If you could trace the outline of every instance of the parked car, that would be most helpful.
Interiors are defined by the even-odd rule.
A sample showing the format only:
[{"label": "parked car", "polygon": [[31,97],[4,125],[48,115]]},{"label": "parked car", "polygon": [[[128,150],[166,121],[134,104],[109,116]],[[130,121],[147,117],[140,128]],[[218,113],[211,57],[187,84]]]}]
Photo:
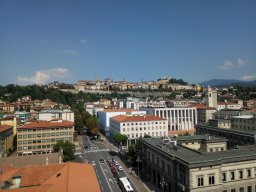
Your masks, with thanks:
[{"label": "parked car", "polygon": [[99,159],[100,163],[104,164],[104,160],[103,159]]},{"label": "parked car", "polygon": [[95,161],[92,161],[92,165],[95,166]]},{"label": "parked car", "polygon": [[123,168],[120,166],[117,167],[118,171],[123,171]]}]

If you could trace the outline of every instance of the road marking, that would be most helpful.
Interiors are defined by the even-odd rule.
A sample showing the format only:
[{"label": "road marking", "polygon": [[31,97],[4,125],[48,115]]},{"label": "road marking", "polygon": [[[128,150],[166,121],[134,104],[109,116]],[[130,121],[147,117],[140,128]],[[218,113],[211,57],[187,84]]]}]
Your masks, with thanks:
[{"label": "road marking", "polygon": [[110,185],[106,175],[101,165],[102,164],[99,164],[101,168],[105,178],[106,178],[107,183],[111,191],[112,192],[113,192],[113,189],[111,187],[111,185]]},{"label": "road marking", "polygon": [[97,150],[85,151],[85,153],[99,152],[102,151],[109,151],[109,149],[99,149]]}]

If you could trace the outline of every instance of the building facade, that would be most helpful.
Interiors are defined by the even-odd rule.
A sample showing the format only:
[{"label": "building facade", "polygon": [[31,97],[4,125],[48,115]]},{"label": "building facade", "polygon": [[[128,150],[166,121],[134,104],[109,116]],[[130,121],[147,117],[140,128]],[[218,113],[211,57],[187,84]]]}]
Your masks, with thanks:
[{"label": "building facade", "polygon": [[217,108],[217,90],[213,89],[209,87],[208,86],[207,93],[207,104],[210,108],[211,107]]},{"label": "building facade", "polygon": [[165,119],[156,116],[150,115],[117,115],[119,116],[115,116],[110,119],[110,130],[112,134],[120,133],[126,135],[128,138],[128,145],[130,144],[134,144],[136,140],[140,137],[145,137],[143,136],[148,135],[152,137],[163,137],[168,136],[168,121]]},{"label": "building facade", "polygon": [[36,122],[28,123],[23,126],[18,128],[17,135],[17,154],[20,155],[43,154],[46,153],[50,153],[53,151],[53,147],[59,140],[66,141],[70,141],[72,144],[74,140],[74,123],[70,121],[58,120],[54,121],[40,121]]},{"label": "building facade", "polygon": [[143,111],[144,111],[148,114],[154,115],[168,120],[168,128],[169,134],[181,134],[186,132],[191,133],[193,134],[195,130],[194,131],[195,126],[197,123],[197,110],[195,107],[177,108],[159,108],[149,107],[145,108],[143,107],[139,109]]},{"label": "building facade", "polygon": [[235,116],[231,118],[231,128],[236,130],[251,131],[255,131],[256,133],[256,114],[252,114],[254,115],[249,115]]},{"label": "building facade", "polygon": [[47,109],[45,110],[41,110],[38,114],[38,119],[41,120],[49,121],[53,119],[61,119],[69,121],[74,122],[74,112],[70,110],[63,110],[51,109]]},{"label": "building facade", "polygon": [[98,113],[99,117],[99,125],[102,132],[105,133],[106,136],[109,136],[110,134],[110,118],[119,115],[133,115],[146,114],[146,112],[144,111],[139,111],[131,109],[106,109],[103,111],[101,111]]},{"label": "building facade", "polygon": [[0,152],[0,157],[5,156],[8,154],[8,150],[12,150],[13,148],[13,127],[8,125],[0,125],[0,149],[1,147]]},{"label": "building facade", "polygon": [[147,181],[152,183],[164,192],[203,192],[207,191],[216,192],[233,192],[237,191],[256,192],[256,146],[248,146],[233,150],[220,150],[213,152],[203,152],[199,150],[194,150],[181,145],[178,142],[177,145],[169,143],[163,143],[160,139],[144,138],[142,141],[142,153],[141,157],[142,165],[142,175]]},{"label": "building facade", "polygon": [[204,123],[209,121],[209,120],[213,118],[213,113],[217,112],[216,111],[216,108],[205,106],[194,106],[198,109],[197,110],[198,123]]}]

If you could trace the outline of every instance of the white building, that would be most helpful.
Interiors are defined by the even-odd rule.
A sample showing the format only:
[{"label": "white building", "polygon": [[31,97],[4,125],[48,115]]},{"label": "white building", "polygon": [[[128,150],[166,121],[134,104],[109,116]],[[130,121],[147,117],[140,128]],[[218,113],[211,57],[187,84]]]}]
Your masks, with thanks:
[{"label": "white building", "polygon": [[208,86],[207,95],[207,104],[210,108],[211,107],[217,108],[217,90],[212,89],[209,87]]},{"label": "white building", "polygon": [[147,114],[151,114],[162,118],[166,118],[168,121],[168,126],[169,134],[180,134],[188,132],[189,133],[193,134],[194,132],[195,125],[197,124],[197,110],[195,107],[177,108],[157,108],[149,107],[147,108],[140,108],[140,110],[145,111],[146,111]]},{"label": "white building", "polygon": [[45,109],[47,110],[43,110],[38,113],[38,119],[41,120],[50,121],[54,119],[60,119],[69,121],[74,122],[74,112],[70,110],[66,110],[50,109]]},{"label": "white building", "polygon": [[120,133],[128,136],[128,144],[134,144],[136,140],[140,137],[144,137],[145,135],[149,135],[152,137],[164,137],[168,135],[168,123],[167,119],[166,119],[151,115],[146,115],[142,114],[144,115],[120,115],[110,118],[110,130],[112,134]]},{"label": "white building", "polygon": [[106,109],[103,111],[101,111],[98,113],[99,117],[99,123],[100,129],[104,132],[106,136],[108,136],[110,135],[110,131],[109,127],[110,123],[110,118],[119,115],[133,115],[146,114],[146,112],[145,111],[141,111],[130,109]]},{"label": "white building", "polygon": [[204,105],[198,105],[194,107],[198,108],[197,109],[198,124],[199,123],[203,123],[207,122],[212,119],[213,119],[213,113],[217,112],[216,111],[216,108],[211,107]]},{"label": "white building", "polygon": [[223,102],[218,102],[217,105],[217,110],[228,109],[238,110],[242,108],[243,107],[243,103],[241,102],[236,103],[227,101]]}]

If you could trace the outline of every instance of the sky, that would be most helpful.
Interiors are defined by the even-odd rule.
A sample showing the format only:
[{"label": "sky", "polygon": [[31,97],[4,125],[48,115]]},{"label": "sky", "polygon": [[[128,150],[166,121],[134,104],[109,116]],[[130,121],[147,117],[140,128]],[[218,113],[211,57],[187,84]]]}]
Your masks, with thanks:
[{"label": "sky", "polygon": [[256,0],[122,0],[22,0],[0,0],[0,86],[13,83],[21,85],[36,84],[46,84],[53,81],[68,83],[75,83],[79,80],[90,80],[110,78],[115,81],[126,80],[132,82],[137,82],[157,79],[163,77],[182,79],[190,83],[197,83],[212,79],[223,79],[256,80]]}]

